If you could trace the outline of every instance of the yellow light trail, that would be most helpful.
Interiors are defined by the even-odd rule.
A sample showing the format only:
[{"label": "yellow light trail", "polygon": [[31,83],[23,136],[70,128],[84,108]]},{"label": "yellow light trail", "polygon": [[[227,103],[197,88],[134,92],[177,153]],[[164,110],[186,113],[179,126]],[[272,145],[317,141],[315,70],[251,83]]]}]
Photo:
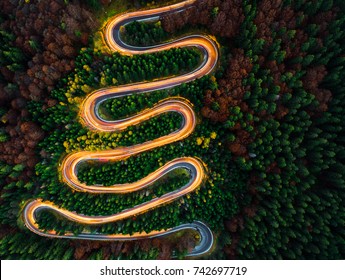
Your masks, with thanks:
[{"label": "yellow light trail", "polygon": [[108,121],[101,118],[98,111],[99,105],[107,99],[135,93],[149,92],[174,86],[194,80],[210,73],[214,68],[218,59],[218,51],[214,41],[205,36],[195,35],[185,37],[169,43],[144,48],[129,46],[122,41],[120,35],[120,27],[132,21],[155,18],[169,12],[176,12],[186,9],[196,1],[190,0],[169,6],[150,10],[128,13],[117,16],[109,20],[104,33],[104,39],[113,52],[119,52],[124,55],[132,55],[162,51],[177,47],[198,47],[204,55],[204,60],[198,68],[186,74],[169,78],[154,81],[100,89],[89,94],[81,105],[80,117],[82,121],[89,129],[104,132],[121,131],[129,127],[140,123],[165,112],[171,111],[179,113],[183,118],[183,123],[180,129],[167,135],[158,138],[154,140],[128,147],[120,147],[112,150],[98,151],[86,151],[71,153],[63,160],[61,169],[64,182],[77,191],[99,194],[104,193],[125,193],[137,191],[147,187],[175,168],[184,168],[190,171],[191,180],[183,187],[147,202],[140,204],[116,214],[108,216],[89,216],[76,213],[59,207],[50,202],[37,199],[27,204],[24,210],[23,215],[25,224],[30,230],[39,235],[49,237],[107,240],[129,240],[160,236],[188,228],[198,230],[201,236],[201,245],[189,255],[199,255],[206,252],[211,248],[213,241],[212,233],[206,225],[200,222],[182,225],[168,230],[154,231],[149,233],[138,232],[131,235],[117,234],[93,234],[85,232],[75,235],[69,232],[59,236],[54,230],[46,231],[39,228],[37,222],[35,213],[44,209],[51,210],[72,221],[87,225],[97,225],[119,221],[145,212],[154,208],[170,202],[193,191],[198,188],[206,176],[204,165],[199,159],[190,157],[177,158],[167,163],[163,166],[137,182],[110,186],[89,186],[79,181],[77,177],[78,166],[83,162],[90,161],[112,162],[120,161],[137,154],[184,139],[192,133],[196,124],[196,119],[192,106],[188,100],[181,98],[169,98],[160,102],[150,109],[145,110],[134,116],[125,119],[114,121]]}]

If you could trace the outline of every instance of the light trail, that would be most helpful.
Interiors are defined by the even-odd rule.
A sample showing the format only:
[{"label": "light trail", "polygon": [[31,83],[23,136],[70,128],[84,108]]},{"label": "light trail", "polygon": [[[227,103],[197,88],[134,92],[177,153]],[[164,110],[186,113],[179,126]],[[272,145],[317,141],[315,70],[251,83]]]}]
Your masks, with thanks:
[{"label": "light trail", "polygon": [[59,236],[54,230],[44,231],[38,227],[36,214],[43,210],[51,210],[71,221],[87,225],[99,225],[114,222],[138,215],[170,202],[192,192],[200,186],[206,176],[204,164],[198,159],[190,157],[177,158],[167,163],[163,166],[137,182],[124,184],[118,184],[110,186],[88,186],[77,179],[78,166],[83,162],[92,161],[111,162],[120,161],[137,154],[184,139],[192,133],[196,124],[196,118],[191,104],[184,98],[169,98],[160,102],[150,109],[145,110],[135,116],[115,121],[110,121],[102,119],[99,114],[99,105],[107,99],[116,98],[127,95],[153,91],[172,87],[194,80],[210,73],[214,68],[218,60],[218,51],[214,42],[209,37],[197,35],[188,36],[169,43],[148,47],[140,47],[128,46],[120,38],[120,27],[136,20],[148,20],[164,15],[165,13],[182,11],[191,5],[197,0],[189,0],[173,5],[160,8],[123,14],[110,19],[106,27],[104,35],[105,40],[112,51],[128,55],[158,52],[177,47],[196,47],[202,51],[204,58],[200,66],[187,74],[154,81],[100,89],[89,94],[81,105],[80,117],[82,121],[89,129],[102,132],[121,131],[129,127],[140,123],[163,113],[171,111],[179,113],[183,118],[182,126],[176,131],[151,141],[128,147],[121,147],[111,150],[93,152],[86,151],[71,153],[62,162],[62,175],[64,182],[74,190],[98,194],[103,193],[127,193],[137,191],[146,188],[166,174],[177,168],[186,168],[192,177],[187,184],[179,189],[168,193],[110,216],[89,216],[76,213],[59,207],[52,203],[38,199],[27,204],[23,212],[25,225],[36,234],[47,237],[101,240],[130,240],[163,236],[184,229],[192,229],[198,231],[200,235],[200,242],[188,256],[198,256],[209,251],[213,243],[213,235],[209,228],[203,223],[198,221],[188,224],[181,225],[167,230],[155,231],[149,233],[138,232],[131,235],[119,234],[101,234],[85,232],[75,235],[69,232]]}]

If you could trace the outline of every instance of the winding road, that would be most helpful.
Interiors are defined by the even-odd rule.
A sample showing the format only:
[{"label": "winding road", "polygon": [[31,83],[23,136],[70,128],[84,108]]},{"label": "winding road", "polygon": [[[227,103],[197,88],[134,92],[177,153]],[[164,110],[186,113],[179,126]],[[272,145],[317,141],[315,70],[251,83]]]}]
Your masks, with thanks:
[{"label": "winding road", "polygon": [[99,114],[99,107],[101,103],[110,98],[114,98],[169,88],[194,80],[210,73],[217,64],[218,56],[218,49],[214,42],[208,37],[199,35],[188,36],[177,40],[156,46],[144,47],[129,46],[122,41],[120,34],[120,27],[136,20],[148,20],[157,19],[166,13],[179,12],[189,7],[197,0],[189,0],[177,4],[165,7],[143,11],[137,11],[116,16],[108,21],[104,35],[104,39],[111,50],[126,55],[158,52],[176,47],[197,47],[203,54],[203,60],[199,67],[188,73],[182,75],[150,82],[146,82],[114,87],[110,87],[94,91],[87,96],[81,107],[80,116],[82,121],[89,129],[97,131],[120,131],[161,114],[171,111],[181,114],[183,121],[181,126],[178,130],[157,139],[128,147],[121,147],[111,150],[93,152],[85,151],[72,153],[66,156],[62,163],[62,175],[64,182],[76,191],[93,193],[97,194],[108,193],[112,194],[133,192],[145,188],[176,168],[183,168],[188,170],[190,174],[190,180],[185,186],[144,203],[135,206],[110,216],[88,216],[76,213],[59,207],[50,202],[37,199],[28,203],[24,209],[23,214],[24,221],[27,228],[39,235],[47,237],[68,238],[100,240],[130,240],[162,236],[184,229],[190,229],[198,231],[200,236],[200,242],[188,256],[198,256],[204,254],[210,250],[213,244],[213,234],[205,223],[198,221],[178,226],[167,230],[155,231],[149,233],[139,232],[131,235],[119,234],[102,234],[83,232],[79,234],[67,233],[59,236],[54,230],[46,231],[39,229],[36,219],[36,212],[44,210],[52,210],[71,221],[88,225],[99,225],[114,222],[140,214],[159,206],[168,203],[196,190],[201,184],[205,178],[205,166],[200,159],[189,157],[178,158],[171,161],[142,179],[134,183],[120,184],[109,186],[89,186],[80,182],[77,177],[78,166],[84,161],[99,161],[103,163],[108,162],[120,161],[137,154],[184,139],[192,133],[196,124],[195,114],[189,101],[182,98],[168,98],[158,103],[152,108],[145,110],[134,116],[121,120],[111,121],[103,119]]}]

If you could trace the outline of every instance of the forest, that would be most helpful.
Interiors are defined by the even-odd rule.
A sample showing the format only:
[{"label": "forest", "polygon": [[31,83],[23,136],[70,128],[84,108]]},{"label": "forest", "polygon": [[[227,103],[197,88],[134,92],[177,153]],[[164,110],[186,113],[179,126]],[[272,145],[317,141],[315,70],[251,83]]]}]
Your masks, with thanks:
[{"label": "forest", "polygon": [[[57,231],[58,235],[68,231],[77,234],[85,230],[109,234],[159,230],[202,219],[212,230],[217,240],[215,250],[203,258],[214,259],[345,259],[345,151],[344,146],[345,70],[345,3],[340,0],[307,1],[303,0],[198,0],[192,7],[181,12],[168,14],[153,22],[133,21],[120,30],[124,41],[132,46],[149,46],[173,40],[188,34],[211,34],[219,44],[220,60],[215,71],[197,80],[168,89],[111,99],[101,103],[99,110],[104,119],[115,120],[135,115],[169,97],[182,97],[191,101],[198,120],[194,132],[185,140],[157,148],[115,163],[84,163],[77,172],[79,180],[89,185],[135,182],[177,157],[198,157],[207,165],[207,181],[194,192],[173,202],[128,219],[99,226],[87,226],[71,222],[48,211],[40,213],[38,220],[40,229]],[[176,113],[166,113],[120,132],[97,132],[86,129],[80,121],[78,113],[86,95],[97,89],[159,79],[188,73],[200,65],[203,56],[196,47],[180,48],[149,54],[129,56],[109,52],[99,41],[97,35],[106,21],[105,11],[112,15],[123,11],[111,1],[99,0],[87,1],[61,1],[4,1],[0,3],[0,192],[0,259],[159,259],[182,258],[193,249],[199,238],[191,232],[185,231],[163,238],[109,242],[44,238],[34,234],[23,225],[22,211],[28,201],[39,198],[84,215],[110,215],[180,188],[189,180],[189,174],[178,168],[156,182],[146,190],[127,194],[99,195],[72,191],[61,179],[59,168],[62,159],[71,152],[106,150],[139,144],[173,132],[181,126],[182,118]],[[124,11],[164,6],[172,1],[133,1],[123,4]]]}]

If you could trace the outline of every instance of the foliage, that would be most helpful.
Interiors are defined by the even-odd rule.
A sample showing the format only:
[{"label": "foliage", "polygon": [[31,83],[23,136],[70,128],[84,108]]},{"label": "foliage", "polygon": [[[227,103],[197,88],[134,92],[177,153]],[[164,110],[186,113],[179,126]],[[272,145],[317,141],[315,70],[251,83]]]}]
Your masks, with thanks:
[{"label": "foliage", "polygon": [[[230,131],[240,124],[242,130],[248,129],[241,120],[249,113],[253,128],[250,132],[251,141],[247,146],[247,153],[235,161],[237,168],[248,172],[248,192],[241,204],[242,213],[233,218],[229,223],[229,229],[238,229],[238,233],[232,236],[240,241],[232,244],[231,256],[246,259],[342,259],[344,255],[344,231],[339,229],[344,223],[345,210],[344,205],[344,138],[338,137],[344,133],[344,81],[338,78],[344,74],[343,45],[344,13],[340,12],[336,15],[331,12],[324,14],[329,8],[330,1],[319,1],[317,6],[310,5],[312,2],[291,1],[291,7],[279,7],[280,15],[275,7],[267,5],[267,1],[256,7],[249,1],[243,1],[246,17],[241,34],[238,39],[246,55],[253,63],[252,71],[241,82],[247,89],[242,100],[247,106],[240,105],[236,120],[232,113],[228,119],[235,124],[229,126]],[[302,23],[297,21],[289,28],[278,24],[275,28],[273,22],[285,19],[285,11],[291,8],[300,15],[308,15]],[[276,11],[276,18],[271,18],[264,14],[269,14],[272,9]],[[318,14],[325,16],[319,23]],[[257,10],[266,12],[255,15]],[[258,26],[265,26],[266,30],[261,30]],[[245,228],[241,231],[237,228],[241,225]],[[272,25],[263,25],[271,21]]]},{"label": "foliage", "polygon": [[[80,167],[78,174],[80,180],[87,183],[108,185],[132,182],[140,179],[176,157],[189,156],[198,157],[207,164],[208,177],[198,190],[173,202],[132,218],[98,227],[89,227],[73,223],[50,212],[40,212],[39,224],[42,229],[55,229],[58,233],[87,231],[105,233],[129,233],[164,229],[195,220],[204,220],[219,236],[217,252],[212,258],[223,258],[222,249],[228,258],[253,259],[343,259],[345,250],[345,195],[344,136],[345,81],[344,37],[345,19],[343,1],[265,0],[261,1],[209,0],[207,5],[196,4],[196,8],[164,17],[161,25],[157,23],[134,22],[126,26],[124,37],[132,45],[150,45],[167,40],[166,32],[172,32],[187,24],[208,26],[213,33],[223,37],[221,41],[226,52],[221,61],[221,66],[215,74],[168,90],[128,95],[103,102],[99,111],[106,119],[118,119],[134,115],[167,97],[180,96],[192,101],[199,121],[193,134],[182,142],[175,143],[131,157],[123,161],[104,164],[89,162]],[[0,180],[3,187],[0,208],[0,223],[16,229],[24,201],[34,198],[48,200],[71,211],[87,215],[110,215],[179,188],[189,181],[189,173],[178,169],[144,191],[121,195],[94,195],[73,191],[60,181],[59,165],[67,153],[85,150],[101,150],[134,145],[171,133],[181,125],[181,117],[171,113],[162,115],[122,131],[111,133],[100,133],[89,131],[79,123],[78,113],[84,97],[96,89],[178,75],[193,70],[200,62],[200,53],[193,48],[175,49],[159,53],[128,57],[117,54],[107,55],[90,48],[83,48],[75,61],[75,69],[67,76],[63,77],[51,93],[52,102],[47,107],[42,100],[29,102],[28,107],[33,121],[40,124],[48,135],[39,144],[41,159],[36,166],[37,179],[27,182],[19,178],[25,165],[0,162]],[[66,241],[41,239],[35,235],[21,232],[5,235],[0,242],[0,257],[5,258],[47,258],[76,258],[79,252]],[[118,242],[116,247],[93,247],[81,256],[91,259],[145,259],[160,258],[162,251],[150,243],[130,242],[124,243]],[[1,66],[13,65],[23,59],[17,49],[12,49],[13,35],[0,32],[5,47],[1,49]],[[5,90],[16,93],[18,87],[10,83]],[[1,129],[0,139],[7,139],[7,134]],[[185,254],[182,249],[177,256]]]},{"label": "foliage", "polygon": [[25,57],[21,50],[13,46],[13,41],[15,40],[15,36],[12,34],[4,30],[0,30],[0,42],[1,46],[0,53],[0,67],[5,67],[9,70],[13,72],[17,71],[22,69],[22,65],[25,61]]},{"label": "foliage", "polygon": [[1,238],[0,243],[0,258],[13,260],[24,259],[30,260],[34,259],[43,260],[63,260],[70,259],[73,254],[73,248],[69,246],[69,240],[58,240],[44,239],[38,236],[32,234],[18,233],[7,235]]},{"label": "foliage", "polygon": [[[51,93],[61,101],[54,106],[42,112],[40,103],[30,103],[30,111],[36,121],[40,121],[45,130],[52,131],[46,139],[41,142],[40,147],[50,156],[36,166],[36,171],[41,185],[46,186],[38,192],[37,196],[70,210],[89,215],[110,215],[181,187],[190,179],[187,174],[179,172],[179,176],[165,178],[145,191],[123,195],[92,195],[85,193],[75,193],[59,182],[59,176],[53,171],[57,169],[58,164],[64,154],[79,150],[113,149],[119,146],[129,146],[147,141],[172,132],[181,126],[181,118],[173,114],[162,115],[124,131],[112,133],[100,133],[88,131],[75,121],[77,116],[77,107],[82,97],[95,88],[155,78],[156,73],[169,75],[182,73],[195,67],[199,60],[199,54],[193,49],[176,49],[152,55],[135,56],[130,58],[117,55],[107,56],[89,49],[83,49],[76,61],[76,69]],[[61,233],[70,230],[76,233],[86,229],[104,233],[147,231],[171,227],[198,219],[206,220],[214,229],[222,227],[221,218],[235,212],[236,207],[232,193],[225,191],[229,183],[234,190],[238,187],[238,183],[228,181],[232,169],[227,167],[227,156],[220,161],[217,157],[226,148],[221,145],[222,132],[218,131],[222,126],[214,127],[211,123],[205,122],[198,126],[194,135],[182,143],[171,144],[130,158],[124,161],[103,165],[87,164],[79,169],[78,175],[79,179],[89,184],[99,184],[110,185],[117,183],[133,182],[142,178],[169,161],[179,156],[198,156],[206,162],[214,162],[210,168],[210,176],[205,185],[195,193],[172,203],[150,211],[135,218],[94,228],[82,227],[48,213],[41,213],[39,223],[43,229],[54,229]],[[206,77],[195,82],[179,86],[168,90],[143,94],[136,94],[108,101],[101,105],[101,112],[112,120],[135,114],[139,111],[152,106],[163,97],[174,96],[186,97],[198,108],[202,107],[201,100],[203,89],[212,85],[210,78]],[[175,60],[176,66],[166,68],[165,61]],[[205,144],[198,146],[196,138],[202,138]],[[166,71],[158,71],[159,67]],[[149,70],[144,72],[142,68]]]},{"label": "foliage", "polygon": [[124,41],[130,45],[139,46],[148,46],[153,45],[164,42],[169,39],[168,34],[162,29],[160,21],[154,22],[145,22],[135,21],[126,25],[124,30],[121,35]]}]

